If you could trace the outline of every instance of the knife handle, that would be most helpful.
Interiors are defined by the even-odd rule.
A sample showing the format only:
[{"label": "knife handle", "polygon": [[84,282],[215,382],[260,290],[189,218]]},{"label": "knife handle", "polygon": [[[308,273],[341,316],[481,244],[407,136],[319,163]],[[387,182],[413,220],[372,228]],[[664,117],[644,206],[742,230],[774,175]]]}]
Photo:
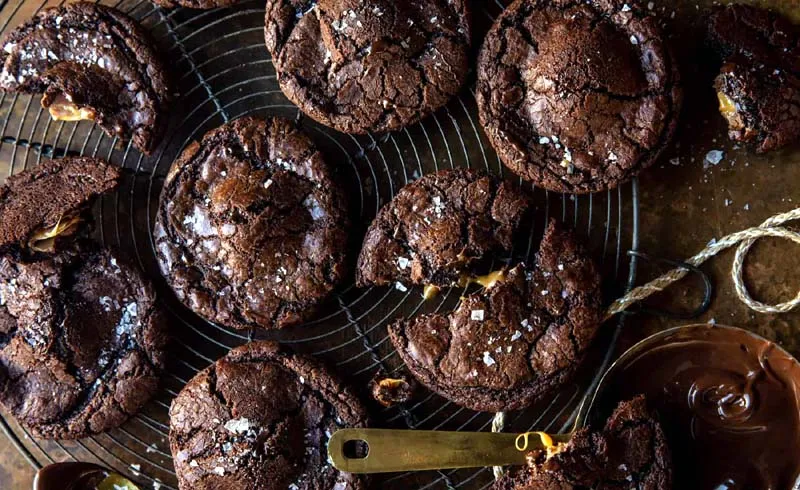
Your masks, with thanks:
[{"label": "knife handle", "polygon": [[[460,432],[349,428],[336,431],[331,437],[328,444],[328,454],[333,466],[339,470],[352,473],[379,473],[405,471],[412,471],[526,464],[526,456],[529,451],[538,449],[545,450],[555,444],[569,440],[570,434],[550,435],[538,432],[518,434],[482,432]],[[356,457],[348,447],[359,442],[367,447],[366,457]]]}]

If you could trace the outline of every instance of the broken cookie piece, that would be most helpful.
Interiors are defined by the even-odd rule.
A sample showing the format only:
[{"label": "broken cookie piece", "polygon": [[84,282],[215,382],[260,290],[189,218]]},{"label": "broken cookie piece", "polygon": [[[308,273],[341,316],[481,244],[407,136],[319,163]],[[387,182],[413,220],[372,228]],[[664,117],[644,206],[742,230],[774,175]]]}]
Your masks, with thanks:
[{"label": "broken cookie piece", "polygon": [[427,285],[426,295],[435,296],[435,287],[446,287],[456,285],[470,275],[477,263],[492,253],[510,252],[514,237],[530,207],[529,199],[523,192],[511,184],[483,172],[458,167],[426,175],[402,188],[392,200],[381,209],[367,231],[357,265],[356,283],[359,287],[399,284],[404,288],[406,284]]},{"label": "broken cookie piece", "polygon": [[64,234],[76,225],[81,211],[96,197],[115,188],[118,184],[119,170],[98,158],[86,157],[66,157],[59,159],[45,160],[39,165],[27,171],[11,176],[0,189],[0,249],[12,246],[29,246],[35,248],[45,246],[42,242]]},{"label": "broken cookie piece", "polygon": [[467,0],[419,0],[409,1],[375,0],[367,2],[355,0],[269,0],[266,5],[265,34],[267,48],[271,53],[280,86],[285,95],[305,113],[321,123],[346,133],[388,132],[414,123],[443,106],[459,91],[467,76],[471,34]]},{"label": "broken cookie piece", "polygon": [[120,258],[117,253],[83,238],[84,211],[95,197],[116,187],[119,174],[117,169],[96,158],[68,157],[44,162],[38,166],[9,178],[0,191],[0,402],[21,424],[38,437],[65,439],[81,438],[117,427],[140,409],[155,393],[166,358],[167,333],[164,318],[155,300],[155,293],[140,271]]},{"label": "broken cookie piece", "polygon": [[506,473],[494,486],[495,490],[670,490],[672,486],[672,462],[665,435],[655,413],[649,409],[643,395],[630,400],[621,402],[611,415],[602,431],[594,431],[588,428],[583,428],[576,431],[569,442],[551,456],[538,451],[530,454],[528,467]]},{"label": "broken cookie piece", "polygon": [[594,337],[602,319],[600,279],[597,269],[587,252],[572,233],[553,221],[548,225],[534,264],[529,268],[520,264],[489,287],[463,298],[454,311],[448,314],[427,314],[396,322],[389,327],[390,338],[409,370],[427,387],[459,405],[479,411],[500,411],[522,409],[551,394],[570,379]]},{"label": "broken cookie piece", "polygon": [[42,10],[34,18],[13,30],[4,38],[0,79],[0,90],[44,94],[41,102],[54,119],[68,121],[93,120],[110,136],[132,141],[135,147],[148,154],[155,149],[165,128],[167,107],[171,94],[166,70],[145,30],[131,18],[112,8],[92,3],[80,2]]},{"label": "broken cookie piece", "polygon": [[735,4],[716,9],[709,19],[709,34],[712,45],[718,50],[723,59],[723,65],[714,83],[719,101],[719,111],[728,122],[728,132],[731,140],[747,143],[760,153],[777,149],[797,140],[800,134],[800,29],[778,13],[752,6]]}]

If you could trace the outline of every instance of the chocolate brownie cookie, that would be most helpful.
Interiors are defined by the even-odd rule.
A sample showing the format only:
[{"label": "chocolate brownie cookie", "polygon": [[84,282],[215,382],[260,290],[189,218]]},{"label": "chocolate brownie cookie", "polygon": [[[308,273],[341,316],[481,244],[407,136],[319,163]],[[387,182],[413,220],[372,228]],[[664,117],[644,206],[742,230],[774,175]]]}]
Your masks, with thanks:
[{"label": "chocolate brownie cookie", "polygon": [[466,78],[471,35],[467,0],[375,0],[368,2],[357,0],[268,0],[266,8],[265,42],[272,56],[280,86],[286,96],[304,112],[321,123],[347,133],[387,132],[412,124],[446,104],[458,91]]},{"label": "chocolate brownie cookie", "polygon": [[2,42],[2,71],[0,75],[0,90],[44,94],[41,103],[54,119],[71,121],[92,119],[110,136],[132,141],[138,149],[149,154],[157,146],[165,127],[165,113],[171,94],[166,71],[144,29],[132,19],[115,9],[93,3],[80,2],[43,10],[32,19],[9,33]]},{"label": "chocolate brownie cookie", "polygon": [[643,395],[632,400],[621,402],[614,411],[601,432],[595,432],[585,428],[576,431],[569,442],[549,456],[539,453],[529,455],[530,467],[509,473],[495,483],[494,490],[586,490],[590,489],[607,490],[668,490],[672,488],[672,466],[670,452],[665,436],[655,413],[649,410]]},{"label": "chocolate brownie cookie", "polygon": [[190,144],[171,167],[163,189],[155,227],[156,252],[162,272],[180,300],[188,307],[207,320],[238,329],[282,327],[298,323],[312,315],[315,308],[333,289],[345,272],[348,221],[342,193],[322,156],[310,139],[291,122],[277,118],[264,120],[247,117],[229,123],[207,133],[201,141]]},{"label": "chocolate brownie cookie", "polygon": [[736,4],[718,8],[709,18],[709,33],[712,44],[719,50],[723,58],[723,65],[714,85],[719,99],[721,114],[728,120],[729,134],[731,140],[750,143],[759,154],[776,149],[795,141],[800,137],[800,29],[779,14],[756,7]]},{"label": "chocolate brownie cookie", "polygon": [[153,290],[137,270],[129,266],[110,251],[85,243],[77,243],[51,254],[29,254],[24,251],[9,252],[0,256],[0,403],[37,437],[65,439],[79,438],[117,427],[140,409],[156,391],[160,372],[164,365],[167,340],[164,321],[156,305]]},{"label": "chocolate brownie cookie", "polygon": [[426,175],[402,188],[392,200],[381,209],[367,231],[357,265],[356,283],[360,287],[395,283],[404,284],[431,284],[441,286],[450,286],[458,282],[480,259],[493,252],[510,251],[515,233],[530,207],[530,202],[525,194],[509,183],[493,177],[486,173],[462,168],[457,168]]},{"label": "chocolate brownie cookie", "polygon": [[593,262],[571,232],[562,228],[553,221],[548,225],[533,267],[517,266],[491,286],[463,298],[455,310],[448,314],[433,313],[399,321],[389,327],[390,338],[407,367],[422,383],[455,403],[474,410],[493,411],[521,409],[552,393],[570,379],[595,335],[602,319],[600,277]]},{"label": "chocolate brownie cookie", "polygon": [[46,160],[36,167],[8,178],[6,182],[0,189],[0,249],[15,245],[26,246],[35,240],[46,238],[42,233],[56,229],[62,232],[64,227],[75,224],[74,220],[82,207],[88,204],[93,198],[117,187],[119,170],[99,159],[87,157],[66,157],[60,159]]},{"label": "chocolate brownie cookie", "polygon": [[634,2],[607,0],[517,0],[498,17],[486,38],[479,57],[476,95],[481,123],[503,163],[523,178],[552,191],[580,193],[594,192],[613,187],[633,177],[656,160],[673,136],[682,100],[678,68],[655,20]]},{"label": "chocolate brownie cookie", "polygon": [[320,490],[354,490],[366,488],[362,477],[337,471],[327,460],[326,443],[331,434],[342,427],[362,427],[366,425],[366,412],[353,393],[313,359],[292,354],[269,342],[254,342],[234,349],[214,364],[196,375],[173,400],[170,410],[170,445],[181,490],[227,489],[232,490],[273,489]]}]

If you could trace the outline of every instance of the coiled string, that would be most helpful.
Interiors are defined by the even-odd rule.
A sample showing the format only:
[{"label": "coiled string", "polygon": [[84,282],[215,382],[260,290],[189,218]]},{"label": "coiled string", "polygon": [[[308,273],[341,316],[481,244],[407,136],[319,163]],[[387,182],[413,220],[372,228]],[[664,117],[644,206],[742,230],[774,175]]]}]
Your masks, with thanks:
[{"label": "coiled string", "polygon": [[[723,250],[739,244],[732,265],[731,275],[738,298],[750,308],[760,313],[783,313],[788,312],[800,305],[800,290],[792,300],[774,305],[766,304],[753,299],[744,282],[742,269],[745,257],[757,239],[768,237],[784,238],[800,244],[800,233],[781,227],[786,222],[800,219],[800,207],[791,211],[776,215],[764,221],[761,225],[730,234],[717,241],[710,242],[705,248],[685,262],[693,266],[699,266]],[[684,268],[676,268],[642,286],[636,287],[624,296],[614,301],[607,310],[604,321],[626,310],[632,305],[643,300],[685,277],[689,271]]]}]

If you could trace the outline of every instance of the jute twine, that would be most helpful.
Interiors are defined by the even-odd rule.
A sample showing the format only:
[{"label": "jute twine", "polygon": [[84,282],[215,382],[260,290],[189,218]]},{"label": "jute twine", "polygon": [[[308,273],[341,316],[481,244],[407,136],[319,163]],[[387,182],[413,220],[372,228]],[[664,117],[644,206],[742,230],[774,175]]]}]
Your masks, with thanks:
[{"label": "jute twine", "polygon": [[[800,207],[791,211],[773,216],[766,220],[761,225],[730,234],[719,240],[712,240],[705,248],[684,263],[697,267],[720,252],[738,244],[732,265],[731,274],[737,297],[751,309],[760,313],[775,314],[788,312],[800,305],[800,290],[792,300],[773,305],[760,302],[752,298],[744,282],[742,270],[745,258],[752,246],[758,239],[768,237],[784,238],[800,245],[800,233],[779,226],[787,222],[800,219]],[[634,288],[624,296],[614,301],[605,312],[604,321],[626,310],[633,305],[644,300],[686,276],[690,272],[687,268],[678,267],[641,286]],[[492,423],[492,432],[501,432],[505,425],[505,412],[497,412]],[[503,474],[503,467],[493,467],[494,479],[499,479]]]}]

